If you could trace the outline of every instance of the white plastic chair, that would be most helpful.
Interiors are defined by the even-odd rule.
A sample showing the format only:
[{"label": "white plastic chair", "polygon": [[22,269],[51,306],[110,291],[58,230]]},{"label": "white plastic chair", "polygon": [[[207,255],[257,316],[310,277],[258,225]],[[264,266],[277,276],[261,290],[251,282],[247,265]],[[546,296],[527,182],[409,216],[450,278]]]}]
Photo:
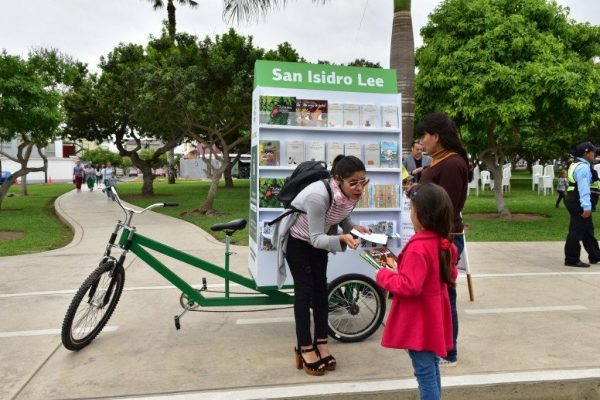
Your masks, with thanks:
[{"label": "white plastic chair", "polygon": [[505,191],[510,191],[511,187],[510,183],[511,173],[510,168],[503,168],[502,185],[502,190]]},{"label": "white plastic chair", "polygon": [[532,166],[532,190],[535,190],[535,187],[538,186],[538,192],[539,190],[539,179],[543,174],[543,166],[538,164]]},{"label": "white plastic chair", "polygon": [[545,197],[546,195],[548,190],[553,195],[553,191],[554,177],[550,176],[543,176],[541,180],[542,181],[542,185],[541,190],[543,191],[544,195]]},{"label": "white plastic chair", "polygon": [[479,166],[475,166],[473,170],[473,177],[472,181],[468,183],[467,197],[470,193],[470,189],[475,189],[477,197],[479,194],[479,189],[480,171]]},{"label": "white plastic chair", "polygon": [[485,186],[488,185],[489,189],[491,190],[493,189],[490,171],[484,170],[485,171],[481,171],[480,177],[481,181],[481,189],[482,193],[485,189]]},{"label": "white plastic chair", "polygon": [[554,169],[554,165],[552,164],[548,164],[550,165],[546,165],[543,170],[543,176],[551,176],[553,179],[555,176]]}]

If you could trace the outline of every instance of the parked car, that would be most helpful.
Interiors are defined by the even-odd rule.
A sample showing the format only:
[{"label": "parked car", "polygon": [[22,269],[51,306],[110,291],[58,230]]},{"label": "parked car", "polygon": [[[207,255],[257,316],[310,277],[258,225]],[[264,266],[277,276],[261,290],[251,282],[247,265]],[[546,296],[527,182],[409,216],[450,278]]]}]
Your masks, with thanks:
[{"label": "parked car", "polygon": [[166,173],[164,169],[162,168],[156,168],[158,169],[154,169],[153,172],[154,176],[166,176]]},{"label": "parked car", "polygon": [[0,175],[0,185],[2,185],[6,180],[10,180],[12,176],[12,173],[8,171],[3,171]]}]

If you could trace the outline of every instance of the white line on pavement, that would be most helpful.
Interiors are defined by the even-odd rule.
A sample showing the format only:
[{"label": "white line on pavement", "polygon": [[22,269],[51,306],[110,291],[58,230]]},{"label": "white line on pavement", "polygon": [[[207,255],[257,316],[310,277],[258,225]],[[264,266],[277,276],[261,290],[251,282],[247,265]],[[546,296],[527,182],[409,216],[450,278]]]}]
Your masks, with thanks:
[{"label": "white line on pavement", "polygon": [[552,306],[530,307],[499,308],[479,309],[466,309],[462,311],[467,314],[490,314],[513,313],[521,313],[542,312],[565,311],[576,311],[587,310],[587,307],[580,305],[568,305],[566,306]]},{"label": "white line on pavement", "polygon": [[592,275],[600,275],[600,271],[589,272],[581,271],[575,272],[560,272],[528,273],[527,272],[521,273],[501,273],[479,274],[472,274],[471,277],[474,278],[478,278],[515,277],[525,277],[529,276],[533,277],[538,276],[542,277],[545,276],[569,276]]},{"label": "white line on pavement", "polygon": [[278,323],[287,323],[294,322],[294,317],[275,317],[271,318],[260,318],[244,319],[240,319],[236,320],[236,324],[239,325],[263,324]]},{"label": "white line on pavement", "polygon": [[[24,337],[33,336],[44,336],[61,335],[61,329],[44,329],[42,330],[16,331],[10,332],[0,332],[0,338]],[[105,326],[101,332],[112,332],[117,330],[119,326]]]}]

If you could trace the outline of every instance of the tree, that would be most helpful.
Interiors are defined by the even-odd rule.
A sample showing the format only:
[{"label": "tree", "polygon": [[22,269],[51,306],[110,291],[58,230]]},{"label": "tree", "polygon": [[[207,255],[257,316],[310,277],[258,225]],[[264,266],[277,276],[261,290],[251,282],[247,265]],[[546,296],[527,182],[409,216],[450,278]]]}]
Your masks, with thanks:
[{"label": "tree", "polygon": [[[47,170],[47,159],[42,149],[59,135],[59,127],[63,119],[61,108],[62,90],[74,80],[76,75],[85,71],[85,67],[81,64],[75,63],[69,58],[53,50],[38,49],[30,53],[28,60],[23,60],[19,57],[9,55],[5,52],[0,53],[0,141],[10,141],[16,138],[19,144],[16,157],[0,151],[4,156],[20,164],[20,169],[12,174],[14,179],[21,178],[21,194],[26,196],[26,175],[31,172]],[[43,166],[39,167],[27,166],[34,148],[43,160]],[[6,180],[0,188],[0,207],[10,187],[12,180]]]},{"label": "tree", "polygon": [[88,161],[95,165],[105,165],[110,162],[112,166],[123,167],[123,158],[118,154],[106,149],[99,147],[84,151],[80,156],[80,160]]},{"label": "tree", "polygon": [[[567,10],[544,0],[447,0],[431,15],[429,23],[421,30],[425,45],[417,50],[416,58],[419,71],[416,82],[417,115],[422,115],[434,111],[445,112],[457,122],[466,143],[491,170],[498,182],[502,174],[501,166],[507,155],[523,149],[534,149],[543,142],[566,147],[569,143],[583,137],[600,122],[600,107],[597,100],[600,92],[600,70],[593,65],[593,57],[600,54],[600,28],[569,20]],[[504,201],[501,185],[495,185],[494,192],[499,216],[511,217]]]}]

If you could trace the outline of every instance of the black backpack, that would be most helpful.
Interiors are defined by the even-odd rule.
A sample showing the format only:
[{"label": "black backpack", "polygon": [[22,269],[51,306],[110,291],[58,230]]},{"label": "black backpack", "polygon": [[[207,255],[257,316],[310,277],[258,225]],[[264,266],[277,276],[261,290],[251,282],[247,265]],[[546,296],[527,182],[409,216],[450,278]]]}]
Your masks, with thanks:
[{"label": "black backpack", "polygon": [[287,177],[280,191],[277,195],[278,200],[282,203],[283,207],[288,210],[267,224],[272,225],[280,220],[284,217],[294,212],[304,212],[291,206],[293,200],[305,187],[314,182],[321,180],[326,187],[329,197],[329,205],[331,206],[333,197],[331,188],[329,182],[330,174],[327,168],[327,164],[323,161],[304,161],[297,166],[289,177]]}]

